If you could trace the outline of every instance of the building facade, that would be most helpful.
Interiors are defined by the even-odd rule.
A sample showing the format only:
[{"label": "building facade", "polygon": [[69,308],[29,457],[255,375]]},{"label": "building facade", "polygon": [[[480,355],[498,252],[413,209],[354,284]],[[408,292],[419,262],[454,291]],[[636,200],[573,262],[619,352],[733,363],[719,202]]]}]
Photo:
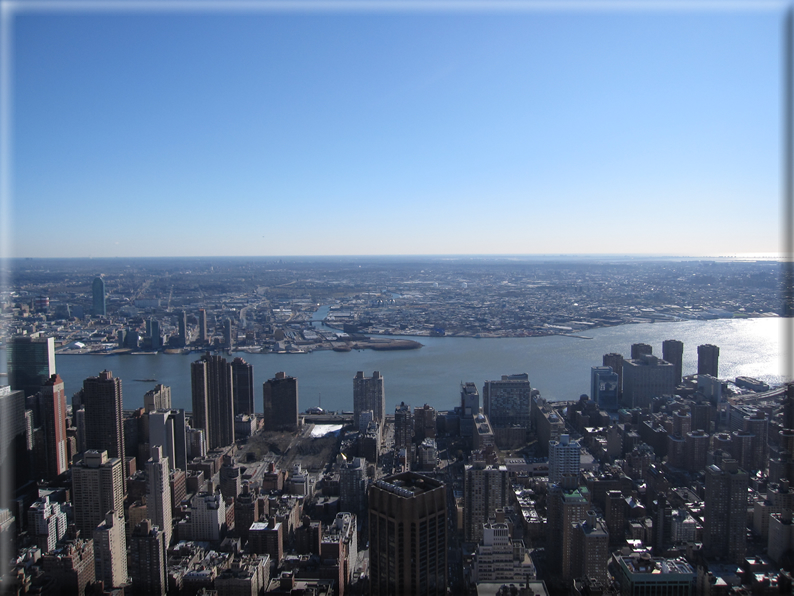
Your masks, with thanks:
[{"label": "building facade", "polygon": [[268,431],[277,430],[296,431],[299,425],[298,384],[297,378],[286,376],[284,372],[277,372],[274,378],[270,379],[263,384],[264,429]]},{"label": "building facade", "polygon": [[384,379],[379,371],[374,371],[371,377],[365,377],[363,371],[358,371],[353,380],[353,391],[354,423],[357,428],[359,425],[359,418],[362,412],[367,411],[372,411],[374,418],[382,429],[385,418],[385,396]]},{"label": "building facade", "polygon": [[204,430],[209,450],[230,445],[235,442],[234,427],[233,377],[231,365],[223,357],[207,353],[199,360],[191,364],[191,374],[193,417],[193,427]]}]

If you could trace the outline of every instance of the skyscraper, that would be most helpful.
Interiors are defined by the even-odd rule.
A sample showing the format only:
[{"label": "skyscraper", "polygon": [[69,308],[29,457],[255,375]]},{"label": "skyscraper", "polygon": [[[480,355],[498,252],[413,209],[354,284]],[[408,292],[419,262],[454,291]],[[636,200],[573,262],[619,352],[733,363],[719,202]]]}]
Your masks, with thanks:
[{"label": "skyscraper", "polygon": [[518,425],[528,429],[530,424],[530,398],[531,388],[527,373],[510,375],[502,375],[501,380],[486,381],[483,388],[483,409],[493,427],[498,428]]},{"label": "skyscraper", "polygon": [[566,476],[560,484],[549,484],[547,515],[548,538],[547,549],[547,558],[551,573],[561,573],[564,578],[569,578],[573,562],[573,542],[574,528],[576,523],[586,519],[586,513],[589,507],[588,493],[586,487],[578,488],[575,479]]},{"label": "skyscraper", "polygon": [[631,344],[631,350],[630,354],[632,360],[636,359],[640,359],[644,355],[652,355],[652,347],[648,344],[641,343]]},{"label": "skyscraper", "polygon": [[235,442],[234,425],[233,377],[231,365],[223,357],[207,353],[199,360],[191,364],[193,418],[192,427],[204,430],[209,450],[230,445]]},{"label": "skyscraper", "polygon": [[203,345],[208,342],[207,319],[207,315],[206,310],[202,308],[203,309],[199,309],[199,343]]},{"label": "skyscraper", "polygon": [[242,414],[247,414],[252,415],[255,413],[254,394],[253,367],[242,358],[236,356],[232,363],[233,384],[234,396],[234,409],[235,415]]},{"label": "skyscraper", "polygon": [[119,458],[123,464],[125,457],[123,425],[122,383],[120,378],[114,378],[111,371],[104,370],[98,376],[85,379],[83,385],[83,404],[85,411],[86,449],[106,450],[109,458]]},{"label": "skyscraper", "polygon": [[92,283],[92,295],[93,299],[92,306],[92,314],[98,316],[106,316],[106,292],[104,280],[100,277],[95,277]]},{"label": "skyscraper", "polygon": [[618,392],[619,400],[622,396],[623,380],[623,365],[624,359],[622,355],[617,353],[609,353],[604,355],[603,354],[602,364],[611,368],[618,376]]},{"label": "skyscraper", "polygon": [[171,409],[171,388],[158,383],[155,388],[149,391],[144,394],[144,407],[147,412],[154,410],[167,409]]},{"label": "skyscraper", "polygon": [[123,510],[120,514],[115,511],[108,511],[104,518],[93,530],[95,566],[95,575],[97,580],[103,581],[106,587],[120,587],[128,581],[128,575],[126,545],[126,534],[124,524]]},{"label": "skyscraper", "polygon": [[619,407],[619,376],[608,366],[602,366],[600,367],[591,367],[591,399],[601,408],[608,411],[616,411]]},{"label": "skyscraper", "polygon": [[166,563],[164,540],[163,532],[157,527],[153,527],[150,519],[145,519],[136,525],[131,535],[130,542],[129,572],[132,582],[133,593],[140,594],[165,596],[167,588]]},{"label": "skyscraper", "polygon": [[353,381],[354,423],[358,428],[360,413],[366,411],[372,411],[375,419],[381,428],[383,428],[385,413],[385,398],[384,379],[378,371],[374,371],[372,377],[365,377],[363,371],[358,371]]},{"label": "skyscraper", "polygon": [[405,472],[376,481],[369,488],[370,593],[377,596],[411,594],[421,596],[444,595],[447,590],[446,488],[442,482],[411,472]]},{"label": "skyscraper", "polygon": [[33,406],[35,426],[42,428],[42,437],[44,445],[40,448],[44,456],[42,464],[37,471],[37,477],[52,480],[67,470],[69,465],[67,447],[66,422],[66,399],[63,381],[57,374],[53,374],[51,378],[46,382],[39,393],[29,399]]},{"label": "skyscraper", "polygon": [[672,394],[675,388],[674,375],[675,371],[673,365],[652,355],[645,354],[639,359],[624,360],[623,367],[623,399],[625,404],[630,407],[648,407],[654,397]]},{"label": "skyscraper", "polygon": [[55,362],[54,338],[33,338],[26,336],[11,337],[7,347],[7,366],[9,383],[12,390],[22,390],[26,396],[33,395],[56,373]]},{"label": "skyscraper", "polygon": [[185,411],[183,409],[173,410],[155,410],[148,414],[149,426],[149,445],[162,445],[162,455],[167,458],[170,469],[187,470],[187,440]]},{"label": "skyscraper", "polygon": [[474,464],[465,466],[464,487],[464,536],[466,542],[479,542],[483,536],[483,524],[487,522],[491,516],[495,515],[497,508],[502,508],[509,504],[510,486],[508,472],[506,466],[485,465],[484,460],[476,460]]},{"label": "skyscraper", "polygon": [[721,466],[710,465],[705,468],[705,510],[703,536],[703,544],[706,557],[724,560],[740,564],[746,552],[746,535],[749,476],[747,472],[738,467],[738,462],[731,459],[723,459]]},{"label": "skyscraper", "polygon": [[161,446],[154,444],[151,448],[151,457],[146,464],[148,479],[146,507],[147,506],[147,517],[163,532],[165,548],[170,547],[172,532],[172,518],[170,478],[168,458],[163,456]]},{"label": "skyscraper", "polygon": [[663,341],[662,348],[662,358],[674,366],[675,373],[674,377],[676,386],[680,385],[682,380],[682,374],[683,356],[684,344],[680,341],[671,339]]},{"label": "skyscraper", "polygon": [[187,319],[187,315],[184,310],[179,312],[178,319],[178,344],[181,348],[188,344]]},{"label": "skyscraper", "polygon": [[119,458],[109,459],[106,451],[89,450],[84,453],[82,461],[72,466],[72,476],[74,517],[77,528],[85,538],[92,536],[93,530],[104,518],[108,511],[124,512],[123,504],[124,498],[124,478],[122,462]]},{"label": "skyscraper", "polygon": [[698,375],[709,375],[716,378],[718,377],[718,370],[719,348],[718,346],[710,344],[699,345],[697,349],[698,357]]},{"label": "skyscraper", "polygon": [[298,427],[298,382],[296,377],[287,377],[284,372],[277,372],[274,378],[270,379],[263,384],[263,402],[265,430],[281,430],[296,431]]},{"label": "skyscraper", "polygon": [[549,483],[559,483],[564,475],[571,475],[578,478],[580,470],[581,448],[578,440],[570,440],[569,434],[562,434],[559,441],[553,440],[549,441]]}]

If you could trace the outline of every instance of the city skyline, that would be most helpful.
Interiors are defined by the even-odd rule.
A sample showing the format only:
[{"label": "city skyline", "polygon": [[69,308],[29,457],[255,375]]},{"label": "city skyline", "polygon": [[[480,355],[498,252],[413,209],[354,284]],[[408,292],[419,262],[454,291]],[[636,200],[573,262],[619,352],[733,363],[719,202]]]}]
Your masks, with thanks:
[{"label": "city skyline", "polygon": [[[770,255],[782,252],[780,218],[782,3],[706,3],[693,10],[666,3],[652,11],[631,2],[586,10],[575,4],[553,9],[528,1],[488,10],[484,5],[435,5],[435,12],[398,2],[389,13],[368,2],[354,7],[332,3],[294,9],[256,2],[232,10],[186,7],[170,12],[133,8],[110,12],[97,5],[55,13],[16,6],[5,17],[13,34],[12,123],[13,200],[4,209],[18,223],[29,212],[58,213],[60,227],[72,232],[56,246],[47,237],[32,245],[18,232],[6,235],[8,257],[200,256],[217,255],[561,254]],[[101,231],[101,221],[136,221],[147,227],[114,225],[112,233]],[[472,246],[472,235],[487,239]]]}]

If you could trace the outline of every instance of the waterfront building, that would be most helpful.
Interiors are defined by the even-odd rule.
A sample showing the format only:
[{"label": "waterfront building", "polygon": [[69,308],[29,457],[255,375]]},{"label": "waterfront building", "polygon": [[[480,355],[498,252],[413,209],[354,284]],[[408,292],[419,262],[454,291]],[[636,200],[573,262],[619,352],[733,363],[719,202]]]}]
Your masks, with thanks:
[{"label": "waterfront building", "polygon": [[445,595],[447,591],[447,498],[445,485],[440,481],[412,472],[405,472],[378,480],[369,487],[370,593],[377,596],[409,594],[420,596]]},{"label": "waterfront building", "polygon": [[10,339],[6,349],[8,381],[12,390],[19,390],[24,392],[25,396],[35,395],[44,384],[56,374],[54,338],[50,337],[42,338],[34,338],[27,336],[15,336]]},{"label": "waterfront building", "polygon": [[673,365],[652,355],[644,354],[638,359],[624,360],[623,367],[623,400],[625,405],[632,408],[647,408],[654,397],[665,395],[672,395],[675,389]]},{"label": "waterfront building", "polygon": [[233,388],[233,399],[235,416],[242,414],[255,415],[254,396],[254,385],[253,366],[240,357],[236,357],[232,362]]},{"label": "waterfront building", "polygon": [[96,316],[106,316],[106,289],[104,280],[98,276],[92,281],[92,314]]},{"label": "waterfront building", "polygon": [[154,444],[151,448],[151,457],[146,464],[148,478],[147,485],[147,498],[146,502],[147,516],[162,532],[166,549],[171,544],[172,532],[172,506],[169,465],[168,457],[163,455],[162,446]]},{"label": "waterfront building", "polygon": [[718,377],[719,346],[710,344],[699,345],[697,349],[698,357],[698,375],[709,375],[716,378]]},{"label": "waterfront building", "polygon": [[631,345],[630,357],[632,360],[639,359],[644,355],[652,355],[652,346],[644,343],[636,343]]},{"label": "waterfront building", "polygon": [[374,371],[371,377],[365,377],[363,371],[358,371],[353,380],[353,395],[354,425],[358,428],[361,413],[368,410],[373,412],[374,418],[382,429],[385,419],[385,396],[384,379],[379,371]]},{"label": "waterfront building", "polygon": [[191,364],[192,397],[193,415],[192,426],[204,430],[209,450],[230,445],[235,442],[234,427],[233,378],[231,365],[221,356],[207,353],[199,360]]},{"label": "waterfront building", "polygon": [[72,496],[75,524],[83,537],[91,537],[94,529],[104,518],[107,511],[116,511],[123,515],[124,489],[124,477],[122,461],[118,458],[108,458],[107,451],[88,450],[83,455],[83,459],[72,466]]},{"label": "waterfront building", "polygon": [[662,347],[662,357],[664,361],[668,362],[674,366],[674,381],[676,386],[680,385],[682,381],[683,363],[683,355],[684,345],[681,341],[673,339],[663,341]]},{"label": "waterfront building", "polygon": [[229,317],[224,321],[223,328],[223,335],[224,347],[231,349],[233,346],[233,328],[232,321]]},{"label": "waterfront building", "polygon": [[172,406],[171,403],[171,388],[158,383],[153,389],[144,394],[144,408],[147,413],[153,410],[170,410]]},{"label": "waterfront building", "polygon": [[144,519],[134,527],[130,539],[129,574],[132,581],[133,594],[165,596],[168,587],[166,571],[167,562],[164,535],[160,528],[153,526],[151,520]]},{"label": "waterfront building", "polygon": [[278,430],[297,431],[299,423],[299,411],[298,380],[294,377],[287,377],[284,372],[277,372],[274,378],[270,379],[263,384],[263,395],[264,427],[266,431]]},{"label": "waterfront building", "polygon": [[479,542],[483,536],[483,525],[495,514],[497,509],[503,508],[509,504],[510,484],[508,471],[506,466],[485,465],[484,460],[476,459],[473,464],[466,465],[464,469],[464,537],[466,542]]},{"label": "waterfront building", "polygon": [[581,451],[581,447],[578,440],[571,440],[569,434],[562,434],[559,441],[549,441],[549,483],[558,483],[562,479],[563,475],[571,475],[578,478],[580,471]]},{"label": "waterfront building", "polygon": [[123,407],[122,382],[120,378],[113,376],[111,371],[105,369],[96,377],[91,377],[84,380],[83,385],[82,403],[85,411],[86,448],[92,450],[107,451],[109,458],[119,458],[123,465],[125,461],[125,454],[123,424]]},{"label": "waterfront building", "polygon": [[619,400],[619,376],[608,366],[602,366],[600,367],[591,367],[591,399],[597,404],[599,408],[609,411],[617,411],[620,405]]},{"label": "waterfront building", "polygon": [[610,367],[618,376],[618,390],[619,396],[622,396],[622,379],[623,363],[624,359],[622,355],[618,353],[609,353],[602,356],[602,365]]},{"label": "waterfront building", "polygon": [[517,425],[529,429],[530,423],[530,400],[531,388],[527,373],[510,375],[502,375],[501,380],[486,381],[483,388],[483,410],[494,428],[499,428]]},{"label": "waterfront building", "polygon": [[121,587],[129,581],[128,572],[126,545],[126,537],[123,514],[115,511],[108,511],[101,522],[96,526],[93,532],[95,565],[95,576],[97,580],[103,581],[106,588],[116,588]]},{"label": "waterfront building", "polygon": [[706,467],[705,490],[705,509],[703,539],[704,552],[707,558],[729,561],[735,563],[741,562],[746,552],[747,492],[749,481],[748,473],[740,468],[735,460],[723,459],[720,465],[710,465]]},{"label": "waterfront building", "polygon": [[199,327],[199,342],[202,346],[208,343],[207,314],[205,309],[201,308],[199,311],[198,321]]}]

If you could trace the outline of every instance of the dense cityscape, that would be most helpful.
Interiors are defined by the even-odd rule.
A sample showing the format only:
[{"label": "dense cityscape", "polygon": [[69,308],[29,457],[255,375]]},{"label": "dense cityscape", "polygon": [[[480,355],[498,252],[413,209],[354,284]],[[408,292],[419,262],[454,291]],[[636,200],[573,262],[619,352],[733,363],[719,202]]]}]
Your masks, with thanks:
[{"label": "dense cityscape", "polygon": [[[627,344],[623,353],[608,353],[590,369],[590,393],[569,401],[547,401],[524,370],[505,370],[499,378],[462,380],[459,405],[447,410],[424,404],[385,406],[389,378],[377,371],[350,371],[350,407],[333,411],[301,406],[296,378],[279,371],[259,387],[244,353],[417,349],[424,337],[515,337],[561,335],[586,338],[590,329],[633,323],[783,316],[780,263],[724,260],[478,259],[198,259],[28,260],[16,262],[1,300],[6,371],[0,379],[0,443],[2,592],[16,594],[336,595],[353,594],[660,594],[775,594],[794,591],[794,390],[750,377],[721,378],[719,345],[690,346],[670,337],[659,349],[644,343]],[[191,410],[173,407],[170,387],[152,382],[137,409],[124,404],[124,381],[109,370],[99,371],[68,397],[55,363],[60,355],[159,353],[196,353],[190,368]],[[697,351],[697,370],[684,369],[684,349]]]}]

